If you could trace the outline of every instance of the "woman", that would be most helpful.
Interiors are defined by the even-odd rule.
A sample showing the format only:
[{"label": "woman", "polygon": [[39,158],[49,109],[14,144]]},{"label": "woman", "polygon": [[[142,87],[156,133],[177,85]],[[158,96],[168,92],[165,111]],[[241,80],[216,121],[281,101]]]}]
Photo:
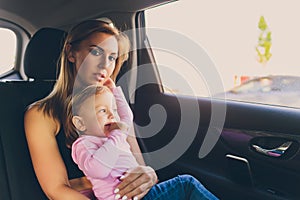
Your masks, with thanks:
[{"label": "woman", "polygon": [[[66,106],[74,90],[80,90],[88,85],[105,83],[110,78],[115,79],[123,63],[128,58],[129,42],[128,38],[121,34],[111,23],[101,20],[89,20],[81,23],[74,27],[69,33],[65,41],[61,56],[60,65],[60,74],[52,92],[46,97],[31,105],[27,111],[24,118],[26,136],[35,172],[39,182],[43,190],[49,199],[77,200],[78,199],[89,199],[71,187],[75,185],[80,186],[76,189],[86,189],[87,186],[91,187],[84,178],[80,178],[83,174],[72,161],[70,157],[70,151],[66,147],[66,143],[70,143],[70,141],[65,141],[64,128],[64,123],[66,119]],[[128,137],[128,141],[140,166],[130,169],[125,175],[123,180],[118,186],[118,193],[121,197],[125,195],[130,198],[136,196],[141,199],[157,181],[157,177],[154,170],[150,167],[144,165],[144,161],[140,154],[135,154],[140,151],[136,139],[132,137]]]}]

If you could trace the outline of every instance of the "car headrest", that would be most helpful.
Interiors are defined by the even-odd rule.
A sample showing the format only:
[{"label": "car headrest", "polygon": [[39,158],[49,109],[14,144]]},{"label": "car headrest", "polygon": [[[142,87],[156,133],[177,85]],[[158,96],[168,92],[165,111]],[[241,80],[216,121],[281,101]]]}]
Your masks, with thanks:
[{"label": "car headrest", "polygon": [[53,28],[42,28],[37,31],[32,37],[27,45],[24,57],[24,69],[25,73],[28,78],[32,78],[36,80],[56,80],[59,70],[57,65],[64,41],[66,35],[65,31]]}]

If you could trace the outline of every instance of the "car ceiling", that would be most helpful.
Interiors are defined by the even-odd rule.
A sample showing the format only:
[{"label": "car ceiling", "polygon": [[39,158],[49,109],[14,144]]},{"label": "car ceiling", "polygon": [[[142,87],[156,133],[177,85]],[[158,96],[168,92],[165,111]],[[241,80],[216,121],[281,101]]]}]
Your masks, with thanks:
[{"label": "car ceiling", "polygon": [[49,1],[33,0],[0,0],[0,18],[15,22],[30,29],[35,29],[47,26],[59,27],[75,23],[88,18],[100,16],[106,13],[113,12],[134,12],[154,7],[174,0],[103,0],[53,0]]}]

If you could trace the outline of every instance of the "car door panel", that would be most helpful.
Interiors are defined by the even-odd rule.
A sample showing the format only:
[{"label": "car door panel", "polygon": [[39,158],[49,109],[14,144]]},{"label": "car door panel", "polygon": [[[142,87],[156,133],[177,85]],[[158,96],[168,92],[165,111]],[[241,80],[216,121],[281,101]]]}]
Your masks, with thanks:
[{"label": "car door panel", "polygon": [[[186,151],[175,161],[166,167],[157,171],[162,179],[168,178],[177,173],[188,173],[192,174],[198,178],[210,189],[222,199],[297,199],[300,195],[297,184],[300,180],[299,128],[300,110],[288,108],[228,101],[226,103],[226,117],[220,138],[210,153],[205,158],[199,158],[199,150],[206,135],[211,133],[207,132],[211,117],[211,103],[225,103],[219,100],[214,100],[202,98],[198,98],[200,116],[200,120],[196,121],[190,116],[188,120],[199,125],[196,135]],[[145,137],[152,134],[148,132],[138,131],[140,135],[146,134],[140,141],[146,149],[142,150],[150,152],[162,148],[173,140],[178,130],[182,110],[180,106],[184,105],[187,109],[193,98],[185,96],[168,95],[161,93],[153,85],[147,87],[139,88],[136,97],[136,102],[134,108],[137,126],[143,126],[152,122],[149,116],[149,110],[151,106],[159,104],[165,109],[167,118],[163,127],[154,137]],[[256,151],[253,145],[257,145],[268,150],[272,150],[290,140],[292,143],[282,156],[268,156]],[[149,164],[157,162],[155,158],[151,158]],[[183,134],[192,134],[187,131]]]},{"label": "car door panel", "polygon": [[[173,161],[160,168],[155,168],[161,181],[179,174],[187,173],[195,176],[211,191],[221,199],[231,200],[236,199],[300,199],[300,191],[297,186],[300,181],[300,155],[299,151],[300,113],[299,109],[242,102],[208,98],[195,97],[164,93],[163,86],[159,74],[158,67],[155,62],[155,58],[145,32],[138,32],[137,43],[138,49],[137,86],[143,85],[135,90],[135,100],[132,106],[135,115],[136,133],[146,161],[150,166],[157,166],[158,162],[164,163],[164,156],[150,153],[159,150],[172,143],[178,133],[193,138],[187,148],[183,148],[180,157],[171,150],[165,156],[167,160],[171,157],[177,157]],[[219,138],[210,152],[204,158],[198,155],[206,140],[210,136]],[[196,134],[192,128],[178,131],[182,120],[182,112],[190,112],[194,110],[199,111],[199,119],[192,114],[184,115],[185,120],[191,122],[186,125],[197,125]],[[211,122],[214,115],[213,108],[221,108],[225,107],[224,123],[220,120],[221,127],[214,127]],[[293,142],[282,156],[274,156],[278,147],[289,141]],[[256,150],[252,145],[256,145],[263,149],[274,150],[267,156]],[[137,16],[138,27],[144,27],[143,12]],[[159,128],[150,124],[159,120],[154,118],[159,118],[164,125]],[[182,141],[178,142],[175,148],[180,149],[185,141],[184,136]],[[199,108],[194,108],[196,100]],[[156,127],[151,130],[143,127]],[[142,67],[147,65],[147,71]],[[156,107],[157,114],[153,113]],[[152,83],[144,85],[140,83]]]}]

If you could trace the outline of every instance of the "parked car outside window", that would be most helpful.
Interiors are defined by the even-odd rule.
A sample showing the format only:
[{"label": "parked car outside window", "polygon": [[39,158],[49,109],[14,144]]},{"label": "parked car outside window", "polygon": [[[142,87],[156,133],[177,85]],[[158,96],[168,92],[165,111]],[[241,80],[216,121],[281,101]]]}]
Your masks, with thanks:
[{"label": "parked car outside window", "polygon": [[226,92],[226,98],[230,100],[253,102],[265,104],[269,104],[281,106],[294,107],[300,108],[300,77],[296,76],[266,76],[264,77],[255,78],[245,82],[238,86]]}]

